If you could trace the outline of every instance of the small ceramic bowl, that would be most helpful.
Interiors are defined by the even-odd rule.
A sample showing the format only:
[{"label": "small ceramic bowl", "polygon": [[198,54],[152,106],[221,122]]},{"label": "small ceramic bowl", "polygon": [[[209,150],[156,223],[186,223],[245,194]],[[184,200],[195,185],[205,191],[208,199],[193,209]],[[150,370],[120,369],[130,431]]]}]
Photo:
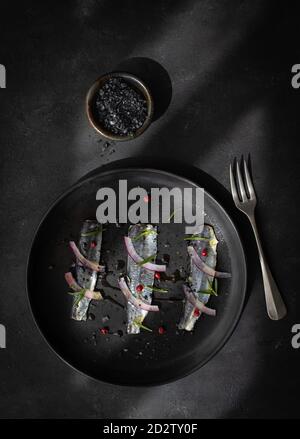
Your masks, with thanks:
[{"label": "small ceramic bowl", "polygon": [[[149,126],[152,120],[153,114],[153,100],[150,92],[147,86],[139,78],[129,73],[117,72],[113,72],[104,75],[97,79],[88,91],[86,99],[86,111],[90,123],[95,130],[107,139],[115,141],[124,141],[133,139],[139,137]],[[95,101],[96,95],[101,88],[110,78],[119,78],[123,79],[143,95],[147,103],[147,116],[142,126],[133,134],[126,136],[117,135],[111,132],[102,126],[100,121],[97,118],[95,114]]]}]

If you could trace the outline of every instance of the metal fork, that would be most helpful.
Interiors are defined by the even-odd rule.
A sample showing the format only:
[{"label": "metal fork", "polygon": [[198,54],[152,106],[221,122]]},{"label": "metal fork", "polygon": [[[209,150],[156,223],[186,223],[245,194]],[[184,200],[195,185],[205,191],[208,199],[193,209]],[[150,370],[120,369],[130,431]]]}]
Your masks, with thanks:
[{"label": "metal fork", "polygon": [[255,219],[255,211],[257,200],[253,184],[250,175],[246,161],[243,159],[244,171],[244,179],[243,179],[239,163],[236,160],[236,169],[237,183],[235,179],[233,170],[234,166],[230,165],[230,176],[231,188],[233,199],[237,208],[247,216],[251,224],[256,239],[261,267],[266,301],[267,311],[271,320],[277,321],[282,319],[287,315],[287,310],[270,270],[264,254]]}]

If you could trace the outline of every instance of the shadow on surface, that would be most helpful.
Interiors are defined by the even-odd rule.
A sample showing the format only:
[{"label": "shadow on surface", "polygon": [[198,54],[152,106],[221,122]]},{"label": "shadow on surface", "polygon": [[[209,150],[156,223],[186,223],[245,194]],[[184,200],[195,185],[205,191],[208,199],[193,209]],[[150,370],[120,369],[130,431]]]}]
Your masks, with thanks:
[{"label": "shadow on surface", "polygon": [[[258,105],[265,102],[271,96],[273,91],[270,79],[273,73],[273,67],[265,57],[265,52],[269,50],[272,38],[264,45],[262,37],[266,32],[266,20],[271,18],[267,8],[251,31],[236,45],[224,59],[217,61],[202,84],[199,76],[200,85],[196,85],[191,93],[184,94],[185,84],[181,85],[183,98],[173,115],[162,126],[160,130],[156,131],[151,139],[151,152],[153,155],[180,156],[184,150],[184,161],[192,164],[194,161],[209,155],[218,142],[224,140],[228,134],[243,117]],[[150,145],[146,143],[143,147],[145,152],[149,149]]]},{"label": "shadow on surface", "polygon": [[165,68],[159,63],[149,58],[141,57],[136,57],[124,61],[119,64],[116,69],[117,70],[131,73],[142,79],[149,88],[154,102],[154,108],[153,121],[157,120],[165,113],[169,106],[172,98],[172,83],[169,75]]}]

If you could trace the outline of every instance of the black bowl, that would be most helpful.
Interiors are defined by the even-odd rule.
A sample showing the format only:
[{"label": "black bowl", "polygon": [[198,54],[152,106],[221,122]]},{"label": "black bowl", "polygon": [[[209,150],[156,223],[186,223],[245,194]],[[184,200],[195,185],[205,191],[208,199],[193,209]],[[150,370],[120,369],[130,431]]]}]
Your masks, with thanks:
[{"label": "black bowl", "polygon": [[[150,92],[147,86],[139,78],[129,73],[113,72],[104,75],[97,79],[88,91],[86,99],[86,109],[88,118],[90,123],[96,131],[109,140],[118,141],[127,141],[139,137],[149,126],[152,120],[153,114],[153,100]],[[141,94],[143,95],[147,103],[147,116],[142,126],[133,134],[126,136],[117,135],[103,127],[101,123],[95,115],[95,98],[97,93],[105,83],[112,78],[122,78]]]}]

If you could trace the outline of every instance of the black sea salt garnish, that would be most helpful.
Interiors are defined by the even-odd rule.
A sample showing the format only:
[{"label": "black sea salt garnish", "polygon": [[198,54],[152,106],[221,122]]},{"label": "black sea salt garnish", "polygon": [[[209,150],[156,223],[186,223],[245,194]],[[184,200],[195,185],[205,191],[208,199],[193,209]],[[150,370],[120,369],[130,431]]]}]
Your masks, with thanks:
[{"label": "black sea salt garnish", "polygon": [[127,82],[120,78],[109,78],[96,94],[95,103],[95,115],[103,127],[108,131],[116,135],[123,136],[125,137],[134,135],[138,129],[142,127],[147,117],[147,102],[143,95],[135,89]]}]

